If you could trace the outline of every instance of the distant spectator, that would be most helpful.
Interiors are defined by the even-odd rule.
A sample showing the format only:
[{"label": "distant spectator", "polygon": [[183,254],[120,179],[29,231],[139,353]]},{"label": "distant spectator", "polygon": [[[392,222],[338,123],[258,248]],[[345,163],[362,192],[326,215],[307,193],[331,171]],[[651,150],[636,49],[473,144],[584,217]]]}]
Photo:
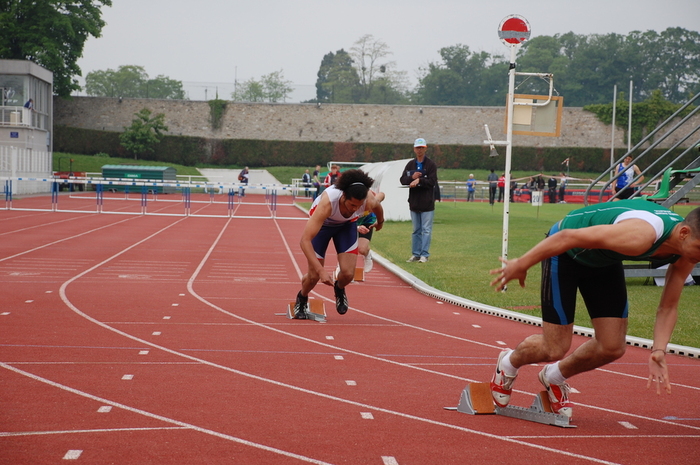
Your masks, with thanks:
[{"label": "distant spectator", "polygon": [[33,98],[32,100],[31,98],[24,104],[24,108],[26,108],[30,110],[33,110],[34,108]]},{"label": "distant spectator", "polygon": [[562,173],[560,173],[561,178],[561,182],[559,188],[559,203],[566,203],[565,199],[567,183],[568,183],[567,177],[563,171]]},{"label": "distant spectator", "polygon": [[475,191],[476,181],[473,174],[470,174],[468,179],[466,183],[467,191],[467,201],[469,202],[473,202],[474,200],[474,195]]},{"label": "distant spectator", "polygon": [[490,205],[494,205],[496,196],[498,179],[498,176],[495,174],[494,169],[491,169],[487,179],[489,183],[489,201]]},{"label": "distant spectator", "polygon": [[320,195],[322,188],[320,177],[321,167],[320,165],[316,165],[316,167],[313,173],[312,178],[312,184],[316,189],[316,190],[313,194],[313,198],[314,200]]},{"label": "distant spectator", "polygon": [[[310,188],[312,185],[311,180],[311,176],[308,169],[307,168],[302,176],[302,186],[305,188]],[[309,197],[311,196],[311,192],[309,190],[305,190],[305,197]]]},{"label": "distant spectator", "polygon": [[503,173],[498,179],[497,183],[498,191],[498,202],[503,202],[504,198],[505,188],[505,173]]},{"label": "distant spectator", "polygon": [[556,203],[557,191],[556,193],[557,182],[556,178],[554,175],[549,178],[548,183],[548,189],[549,203]]},{"label": "distant spectator", "polygon": [[330,171],[324,180],[323,184],[325,188],[327,188],[335,184],[336,181],[340,175],[339,169],[338,165],[333,164]]},{"label": "distant spectator", "polygon": [[[247,166],[239,173],[238,180],[241,184],[247,185],[249,181],[249,169]],[[244,198],[245,194],[245,188],[240,186],[239,191],[239,196]]]}]

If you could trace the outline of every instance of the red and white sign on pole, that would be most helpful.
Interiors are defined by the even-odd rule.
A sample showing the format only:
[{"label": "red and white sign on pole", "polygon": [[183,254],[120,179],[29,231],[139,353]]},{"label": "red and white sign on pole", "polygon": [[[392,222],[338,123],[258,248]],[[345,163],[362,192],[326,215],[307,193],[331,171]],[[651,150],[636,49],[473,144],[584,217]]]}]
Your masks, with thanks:
[{"label": "red and white sign on pole", "polygon": [[498,32],[499,37],[503,43],[507,46],[519,45],[526,41],[530,38],[531,31],[529,22],[524,17],[517,15],[510,15],[503,19],[499,25]]}]

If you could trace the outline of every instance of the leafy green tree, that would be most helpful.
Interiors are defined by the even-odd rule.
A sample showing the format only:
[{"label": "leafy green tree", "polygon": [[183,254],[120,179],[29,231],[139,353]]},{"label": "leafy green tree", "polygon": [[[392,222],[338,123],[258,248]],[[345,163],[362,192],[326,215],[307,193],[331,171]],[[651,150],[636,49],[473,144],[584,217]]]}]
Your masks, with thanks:
[{"label": "leafy green tree", "polygon": [[330,52],[324,56],[318,74],[316,85],[317,102],[322,103],[355,103],[359,101],[359,77],[356,70],[353,65],[353,59],[343,48],[334,53]]},{"label": "leafy green tree", "polygon": [[[634,83],[633,100],[637,101],[650,98],[655,90],[660,90],[663,97],[677,104],[700,91],[700,33],[679,28],[669,28],[661,33],[632,31],[628,36],[616,34],[592,35],[576,35],[570,32],[562,35],[538,36],[525,43],[519,54],[517,62],[519,71],[553,73],[555,87],[564,96],[568,105],[575,106],[608,102],[614,85],[626,90],[630,80]],[[531,82],[519,88],[521,94],[532,89]]]},{"label": "leafy green tree", "polygon": [[82,56],[85,43],[89,37],[100,37],[105,23],[102,19],[101,6],[112,6],[112,0],[5,0],[0,3],[0,58],[5,59],[30,60],[53,72],[54,93],[63,97],[69,97],[72,91],[81,89],[75,76],[81,76],[81,71],[76,62]]},{"label": "leafy green tree", "polygon": [[440,49],[441,62],[429,64],[419,82],[414,98],[415,103],[434,105],[504,105],[508,82],[507,77],[508,65],[503,57],[499,55],[493,56],[485,52],[474,53],[465,45],[458,44]]},{"label": "leafy green tree", "polygon": [[235,91],[231,94],[232,100],[243,102],[267,102],[271,103],[284,102],[288,96],[293,90],[291,86],[292,82],[284,79],[283,70],[264,75],[258,80],[252,78],[237,86]]},{"label": "leafy green tree", "polygon": [[124,128],[124,132],[120,135],[120,141],[122,146],[129,152],[134,154],[134,159],[147,154],[151,154],[155,152],[155,146],[162,140],[165,131],[169,131],[164,121],[165,115],[161,113],[151,116],[152,112],[146,108],[137,112],[132,122],[131,126]]},{"label": "leafy green tree", "polygon": [[145,98],[176,99],[184,99],[185,95],[181,81],[173,80],[165,76],[160,75],[154,79],[149,79],[148,75],[143,67],[132,65],[124,65],[115,70],[110,69],[91,72],[87,74],[85,89],[88,95],[106,97]]}]

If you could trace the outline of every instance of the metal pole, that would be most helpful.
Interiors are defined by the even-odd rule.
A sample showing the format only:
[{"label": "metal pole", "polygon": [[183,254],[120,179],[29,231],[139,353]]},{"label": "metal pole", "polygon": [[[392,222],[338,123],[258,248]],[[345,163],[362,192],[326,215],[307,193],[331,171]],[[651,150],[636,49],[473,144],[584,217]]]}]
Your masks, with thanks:
[{"label": "metal pole", "polygon": [[633,99],[632,95],[633,89],[633,82],[634,81],[630,80],[629,100],[629,104],[628,127],[628,152],[632,151],[631,150],[631,142],[632,122],[632,109]]},{"label": "metal pole", "polygon": [[611,170],[610,174],[611,178],[615,175],[612,169],[614,165],[614,157],[615,135],[616,108],[617,84],[614,85],[613,98],[612,118],[611,141],[610,164]]},{"label": "metal pole", "polygon": [[511,164],[513,127],[514,107],[515,75],[515,70],[516,66],[515,62],[517,45],[515,44],[510,46],[511,50],[509,77],[508,106],[507,111],[508,115],[506,155],[505,168],[504,208],[503,213],[503,228],[502,257],[505,261],[508,256],[508,243],[509,221]]}]

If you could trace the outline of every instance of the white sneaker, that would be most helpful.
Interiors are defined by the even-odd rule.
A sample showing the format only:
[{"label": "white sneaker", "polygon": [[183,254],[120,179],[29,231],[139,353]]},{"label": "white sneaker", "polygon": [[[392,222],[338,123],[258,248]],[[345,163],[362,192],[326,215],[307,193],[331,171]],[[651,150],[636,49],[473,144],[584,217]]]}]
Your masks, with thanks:
[{"label": "white sneaker", "polygon": [[421,263],[424,263],[428,262],[428,257],[422,256],[421,256],[418,261]]},{"label": "white sneaker", "polygon": [[420,259],[420,257],[416,256],[412,256],[405,262],[418,262]]},{"label": "white sneaker", "polygon": [[372,254],[370,250],[367,255],[364,259],[364,267],[363,269],[365,273],[367,273],[371,271],[373,267],[373,265]]}]

